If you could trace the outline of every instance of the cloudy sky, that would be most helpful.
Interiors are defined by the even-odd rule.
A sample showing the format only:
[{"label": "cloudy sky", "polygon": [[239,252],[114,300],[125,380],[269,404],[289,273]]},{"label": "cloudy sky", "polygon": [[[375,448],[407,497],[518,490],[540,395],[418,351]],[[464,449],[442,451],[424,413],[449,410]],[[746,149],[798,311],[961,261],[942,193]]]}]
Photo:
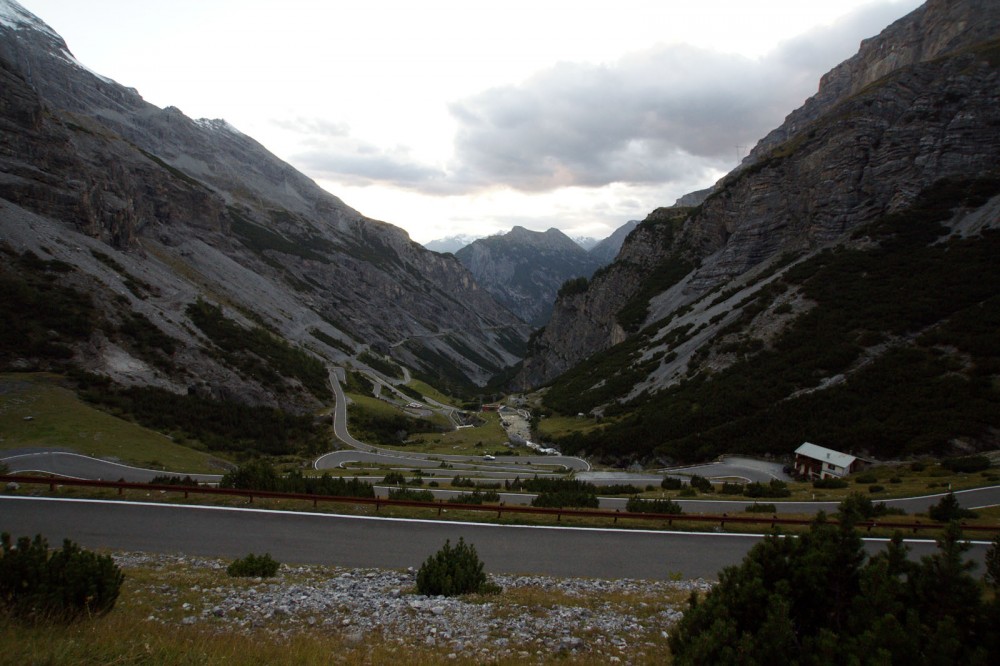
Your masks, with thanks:
[{"label": "cloudy sky", "polygon": [[556,226],[572,236],[604,237],[629,219],[636,219],[690,191],[710,185],[745,156],[754,143],[815,91],[820,75],[856,52],[860,42],[921,4],[918,0],[420,0],[19,0],[63,36],[78,59],[93,70],[137,89],[152,104],[177,106],[190,117],[224,118],[366,215],[402,226],[419,243],[459,234],[483,236],[519,225],[540,231]]}]

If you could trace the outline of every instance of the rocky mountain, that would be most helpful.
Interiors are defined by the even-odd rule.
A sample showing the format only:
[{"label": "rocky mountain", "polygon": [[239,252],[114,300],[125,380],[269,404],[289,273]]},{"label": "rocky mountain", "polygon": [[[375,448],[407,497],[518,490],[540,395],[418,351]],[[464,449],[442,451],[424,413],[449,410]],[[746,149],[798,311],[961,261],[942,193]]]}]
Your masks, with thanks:
[{"label": "rocky mountain", "polygon": [[631,220],[626,223],[617,229],[608,237],[594,244],[588,251],[591,258],[598,266],[603,266],[609,264],[614,260],[626,238],[639,224],[638,220]]},{"label": "rocky mountain", "polygon": [[545,232],[535,232],[516,225],[510,232],[476,240],[455,253],[456,258],[471,272],[477,282],[523,321],[534,326],[543,326],[551,311],[552,304],[561,285],[569,279],[590,276],[597,267],[584,249],[558,229],[552,228]]},{"label": "rocky mountain", "polygon": [[997,410],[995,313],[1000,312],[1000,279],[989,257],[997,238],[1000,174],[1000,4],[985,0],[932,0],[862,44],[859,53],[824,76],[817,93],[758,144],[742,165],[685,206],[654,210],[627,238],[615,262],[595,274],[586,288],[564,293],[518,376],[522,387],[552,383],[545,404],[562,411],[615,415],[615,425],[560,443],[562,449],[625,457],[698,458],[728,450],[789,451],[806,439],[861,452],[941,451],[997,444]]},{"label": "rocky mountain", "polygon": [[526,322],[536,327],[544,326],[551,314],[552,306],[561,287],[569,280],[590,278],[593,272],[611,261],[617,253],[624,239],[637,223],[633,221],[625,224],[607,238],[594,244],[589,250],[554,227],[545,232],[536,232],[517,226],[507,233],[475,240],[456,252],[456,257],[470,270],[478,284],[491,293],[496,299]]},{"label": "rocky mountain", "polygon": [[430,241],[424,244],[425,248],[432,251],[442,253],[454,253],[473,242],[478,238],[460,233],[459,235],[451,236]]},{"label": "rocky mountain", "polygon": [[0,0],[0,244],[5,257],[0,273],[5,285],[2,316],[6,322],[0,359],[3,368],[77,368],[127,386],[157,387],[173,395],[200,394],[226,400],[307,412],[326,399],[326,363],[364,366],[365,353],[390,357],[439,385],[480,383],[519,359],[529,329],[481,288],[457,259],[425,250],[399,228],[359,214],[223,120],[192,120],[175,108],[160,109],[144,101],[138,92],[85,69],[55,32],[13,0]]}]

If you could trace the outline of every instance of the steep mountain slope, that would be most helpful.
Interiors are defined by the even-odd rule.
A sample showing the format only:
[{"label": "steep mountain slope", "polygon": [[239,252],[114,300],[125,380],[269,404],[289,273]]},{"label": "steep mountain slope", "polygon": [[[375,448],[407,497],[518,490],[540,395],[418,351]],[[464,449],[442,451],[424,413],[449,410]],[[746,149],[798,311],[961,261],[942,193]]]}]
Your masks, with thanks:
[{"label": "steep mountain slope", "polygon": [[572,278],[589,277],[598,266],[585,250],[558,229],[552,228],[545,232],[535,232],[516,225],[509,233],[476,240],[454,254],[471,272],[479,284],[524,321],[536,326],[543,325],[548,318],[557,293],[562,284]]},{"label": "steep mountain slope", "polygon": [[[988,259],[996,234],[1000,137],[1000,4],[980,0],[932,1],[864,43],[859,53],[824,77],[819,92],[758,145],[744,164],[717,184],[700,206],[655,210],[628,238],[615,262],[595,275],[587,289],[564,295],[521,370],[521,385],[538,386],[566,373],[550,390],[546,403],[564,412],[596,411],[619,421],[594,435],[561,442],[564,450],[584,450],[616,457],[700,458],[729,449],[787,452],[804,439],[883,454],[980,446],[996,440],[997,415],[996,338],[986,344],[982,332],[998,309],[996,269]],[[910,419],[925,426],[924,437],[899,421]],[[844,410],[846,423],[840,423],[825,401]],[[893,386],[888,367],[909,378]],[[856,404],[851,391],[868,392],[865,404]],[[901,390],[911,382],[926,390],[919,394]],[[961,409],[951,403],[960,394]]]},{"label": "steep mountain slope", "polygon": [[[326,399],[324,362],[354,362],[365,349],[391,355],[416,373],[448,385],[479,383],[518,360],[528,329],[488,295],[454,257],[428,252],[393,225],[365,218],[222,120],[191,120],[174,108],[160,109],[145,102],[137,92],[88,71],[76,61],[59,35],[12,0],[0,0],[0,237],[6,257],[3,279],[21,298],[4,300],[4,320],[22,319],[23,331],[52,337],[51,346],[4,332],[3,367],[59,367],[66,362],[132,386],[155,386],[180,396],[196,390],[216,398],[303,411]],[[73,329],[54,312],[42,316],[37,305],[57,293],[78,304],[83,313]],[[311,367],[309,379],[290,369],[297,364]]]},{"label": "steep mountain slope", "polygon": [[640,223],[636,220],[631,220],[626,223],[617,229],[608,237],[598,242],[587,251],[594,262],[599,266],[603,266],[612,262],[620,250],[626,238],[635,228]]}]

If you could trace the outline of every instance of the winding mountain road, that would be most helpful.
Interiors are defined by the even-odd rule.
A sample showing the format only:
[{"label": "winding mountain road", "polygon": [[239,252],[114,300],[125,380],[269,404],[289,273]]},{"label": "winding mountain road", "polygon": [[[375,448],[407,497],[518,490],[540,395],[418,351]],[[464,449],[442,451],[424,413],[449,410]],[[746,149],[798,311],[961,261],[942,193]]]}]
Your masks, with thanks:
[{"label": "winding mountain road", "polygon": [[498,468],[515,474],[524,472],[523,466],[529,464],[559,467],[567,471],[590,471],[590,464],[582,459],[569,456],[497,456],[488,466],[479,456],[448,455],[401,452],[372,446],[351,436],[347,427],[347,399],[341,385],[343,368],[330,368],[329,377],[336,399],[333,417],[334,435],[353,450],[336,451],[321,456],[313,463],[316,470],[339,468],[353,462],[387,465],[394,467],[405,465],[411,467],[438,467],[443,462],[463,470],[497,471]]}]

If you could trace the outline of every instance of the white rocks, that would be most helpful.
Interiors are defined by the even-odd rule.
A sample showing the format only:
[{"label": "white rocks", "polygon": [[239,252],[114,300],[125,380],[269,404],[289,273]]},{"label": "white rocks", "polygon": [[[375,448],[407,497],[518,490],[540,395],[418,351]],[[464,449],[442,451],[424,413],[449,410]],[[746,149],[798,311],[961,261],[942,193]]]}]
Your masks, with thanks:
[{"label": "white rocks", "polygon": [[[347,571],[317,567],[283,568],[279,576],[248,586],[245,580],[199,590],[202,602],[186,602],[190,610],[201,615],[185,615],[182,624],[203,623],[213,628],[245,633],[264,627],[280,633],[317,630],[340,632],[349,645],[360,645],[373,632],[401,645],[441,648],[449,654],[487,658],[516,657],[518,652],[529,648],[542,654],[616,652],[624,657],[645,635],[665,633],[681,615],[684,602],[658,604],[656,598],[683,598],[675,591],[706,590],[711,586],[703,580],[670,582],[626,580],[559,579],[536,576],[493,575],[492,580],[507,591],[525,588],[545,590],[568,601],[550,606],[511,606],[502,595],[494,602],[471,602],[460,598],[430,597],[413,594],[414,571],[367,570]],[[604,600],[614,594],[642,594],[645,605],[639,618]],[[175,556],[132,554],[115,556],[120,566],[177,563]],[[217,562],[190,558],[185,563],[192,567],[221,568]],[[155,586],[148,593],[169,598],[177,592],[169,586]]]}]

